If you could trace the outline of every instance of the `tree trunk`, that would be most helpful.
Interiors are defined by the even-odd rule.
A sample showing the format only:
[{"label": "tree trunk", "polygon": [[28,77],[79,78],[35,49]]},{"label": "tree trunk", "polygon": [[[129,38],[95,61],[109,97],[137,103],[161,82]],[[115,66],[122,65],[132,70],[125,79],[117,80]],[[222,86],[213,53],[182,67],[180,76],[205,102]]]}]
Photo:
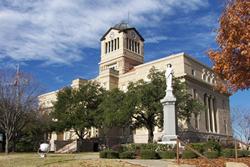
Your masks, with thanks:
[{"label": "tree trunk", "polygon": [[5,138],[6,136],[5,143],[5,154],[8,154],[9,153],[9,149],[8,151],[9,147],[9,141],[8,137],[10,137],[6,134],[8,133],[5,133]]},{"label": "tree trunk", "polygon": [[153,133],[153,128],[148,128],[148,143],[153,143],[154,134]]}]

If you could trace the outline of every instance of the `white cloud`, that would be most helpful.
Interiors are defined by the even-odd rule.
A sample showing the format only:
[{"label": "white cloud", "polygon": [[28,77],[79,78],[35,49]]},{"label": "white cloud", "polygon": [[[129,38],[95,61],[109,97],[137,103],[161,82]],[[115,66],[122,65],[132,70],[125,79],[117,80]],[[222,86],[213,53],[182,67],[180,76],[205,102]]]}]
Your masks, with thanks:
[{"label": "white cloud", "polygon": [[[110,26],[127,19],[127,13],[130,12],[130,22],[138,27],[147,27],[159,25],[161,20],[164,16],[170,15],[178,11],[183,11],[187,12],[199,9],[208,5],[207,1],[201,0],[123,0],[119,1],[113,0],[98,0],[94,1],[80,0],[1,0],[0,5],[0,60],[7,57],[17,61],[36,60],[41,60],[47,63],[69,64],[75,61],[85,58],[81,50],[85,48],[99,48],[99,40],[101,36]],[[155,42],[165,39],[154,38]]]},{"label": "white cloud", "polygon": [[164,35],[160,36],[162,35],[158,36],[154,35],[156,36],[146,37],[145,43],[158,43],[162,41],[163,41],[170,39],[166,36],[162,36]]}]

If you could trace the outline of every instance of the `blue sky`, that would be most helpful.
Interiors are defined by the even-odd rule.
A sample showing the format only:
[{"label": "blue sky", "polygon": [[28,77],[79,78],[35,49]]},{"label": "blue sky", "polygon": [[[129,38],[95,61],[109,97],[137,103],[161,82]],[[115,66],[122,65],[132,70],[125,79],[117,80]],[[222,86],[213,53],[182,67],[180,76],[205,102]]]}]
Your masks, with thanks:
[{"label": "blue sky", "polygon": [[[206,55],[206,51],[210,48],[216,48],[215,38],[218,25],[218,20],[223,7],[223,1],[213,0],[214,1],[200,0],[114,0],[94,0],[90,1],[84,0],[0,0],[0,68],[14,68],[17,63],[21,64],[21,69],[26,72],[32,73],[48,91],[54,90],[66,85],[69,85],[72,79],[79,77],[90,79],[98,75],[98,64],[100,57],[100,38],[110,27],[122,21],[127,21],[129,12],[129,24],[137,29],[145,39],[145,62],[164,57],[172,53],[185,52],[211,67],[211,63]],[[249,101],[250,97],[250,90],[237,93],[231,97],[231,106],[237,106],[250,107]]]}]

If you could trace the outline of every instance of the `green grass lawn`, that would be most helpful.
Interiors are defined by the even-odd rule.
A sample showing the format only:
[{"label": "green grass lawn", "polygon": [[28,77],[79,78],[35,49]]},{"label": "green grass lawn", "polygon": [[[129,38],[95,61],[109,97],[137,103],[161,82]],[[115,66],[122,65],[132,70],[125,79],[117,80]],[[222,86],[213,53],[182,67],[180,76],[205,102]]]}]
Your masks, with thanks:
[{"label": "green grass lawn", "polygon": [[35,153],[13,153],[6,156],[5,154],[0,154],[0,167],[121,167],[129,167],[136,166],[117,160],[110,160],[104,159],[106,160],[100,159],[98,158],[99,154],[97,153],[91,153],[69,154],[50,154],[45,158],[41,158]]}]

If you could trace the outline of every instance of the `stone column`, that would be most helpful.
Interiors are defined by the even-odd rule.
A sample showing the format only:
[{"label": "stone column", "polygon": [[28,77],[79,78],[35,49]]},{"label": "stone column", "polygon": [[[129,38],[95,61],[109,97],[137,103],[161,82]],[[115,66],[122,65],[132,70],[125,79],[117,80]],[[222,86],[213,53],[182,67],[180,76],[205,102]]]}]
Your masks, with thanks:
[{"label": "stone column", "polygon": [[173,94],[171,89],[166,91],[166,96],[161,101],[162,105],[163,104],[164,124],[163,123],[164,127],[162,141],[161,143],[163,143],[167,144],[169,141],[174,140],[177,138],[177,130],[176,132],[177,126],[177,119],[175,111],[175,103],[176,99]]},{"label": "stone column", "polygon": [[209,107],[208,96],[206,96],[206,101],[207,107],[206,105],[207,109],[207,114],[206,112],[207,116],[207,122],[206,122],[208,126],[208,132],[211,132],[210,121]]},{"label": "stone column", "polygon": [[211,112],[212,126],[212,132],[215,132],[215,124],[214,113],[213,100],[212,95],[210,98],[210,107],[211,111],[209,112]]}]

